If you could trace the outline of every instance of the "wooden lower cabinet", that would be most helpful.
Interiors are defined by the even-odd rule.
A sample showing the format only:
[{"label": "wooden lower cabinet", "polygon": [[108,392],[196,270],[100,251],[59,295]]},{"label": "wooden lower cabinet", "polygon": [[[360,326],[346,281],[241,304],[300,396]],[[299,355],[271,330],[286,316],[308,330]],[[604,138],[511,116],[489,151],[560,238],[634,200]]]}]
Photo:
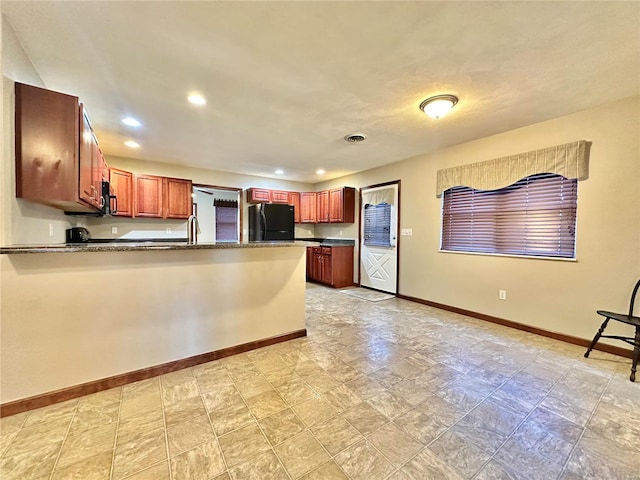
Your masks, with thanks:
[{"label": "wooden lower cabinet", "polygon": [[353,262],[354,246],[320,246],[318,247],[307,247],[307,280],[316,282],[331,286],[335,288],[341,288],[353,285]]}]

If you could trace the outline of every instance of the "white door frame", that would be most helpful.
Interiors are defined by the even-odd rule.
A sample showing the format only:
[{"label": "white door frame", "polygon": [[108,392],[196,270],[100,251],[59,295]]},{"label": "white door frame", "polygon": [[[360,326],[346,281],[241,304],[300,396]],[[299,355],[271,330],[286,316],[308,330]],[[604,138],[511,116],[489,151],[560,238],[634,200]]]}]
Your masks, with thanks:
[{"label": "white door frame", "polygon": [[395,180],[378,184],[366,186],[359,189],[359,221],[358,244],[358,283],[362,288],[366,288],[376,290],[375,288],[361,285],[362,275],[362,267],[363,263],[362,256],[362,245],[363,219],[362,213],[363,209],[362,200],[362,193],[367,190],[377,188],[388,186],[397,185],[397,198],[396,221],[396,227],[397,231],[395,252],[396,258],[396,279],[395,292],[392,292],[397,296],[399,293],[399,276],[400,270],[399,259],[400,241],[401,237],[400,233],[401,217],[401,180]]}]

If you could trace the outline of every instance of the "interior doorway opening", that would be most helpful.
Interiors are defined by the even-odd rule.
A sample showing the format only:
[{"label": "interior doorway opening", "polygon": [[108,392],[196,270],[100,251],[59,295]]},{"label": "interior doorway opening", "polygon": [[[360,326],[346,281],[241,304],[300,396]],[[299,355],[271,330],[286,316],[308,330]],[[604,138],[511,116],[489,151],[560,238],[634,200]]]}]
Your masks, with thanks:
[{"label": "interior doorway opening", "polygon": [[236,242],[242,241],[242,189],[198,184],[193,184],[193,213],[198,219],[200,230],[197,236],[197,242],[202,243]]}]

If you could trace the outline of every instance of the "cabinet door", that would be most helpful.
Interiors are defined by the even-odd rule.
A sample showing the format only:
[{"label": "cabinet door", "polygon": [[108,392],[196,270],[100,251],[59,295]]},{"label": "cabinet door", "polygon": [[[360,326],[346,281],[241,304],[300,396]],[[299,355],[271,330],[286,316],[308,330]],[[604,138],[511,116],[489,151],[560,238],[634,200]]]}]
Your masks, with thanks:
[{"label": "cabinet door", "polygon": [[355,219],[355,189],[352,187],[342,187],[344,188],[332,189],[329,193],[329,221],[332,223],[353,223]]},{"label": "cabinet door", "polygon": [[300,193],[300,223],[316,223],[316,195],[313,191],[308,193]]},{"label": "cabinet door", "polygon": [[331,266],[331,285],[336,288],[340,288],[353,285],[354,265],[354,246],[341,246],[337,247],[333,246],[331,250],[330,262]]},{"label": "cabinet door", "polygon": [[300,192],[289,192],[289,199],[288,204],[294,206],[294,223],[301,223],[301,213],[300,209],[301,205],[300,200]]},{"label": "cabinet door", "polygon": [[313,279],[313,247],[307,247],[306,250],[306,280],[308,281]]},{"label": "cabinet door", "polygon": [[329,285],[334,285],[333,278],[333,271],[332,256],[324,254],[322,256],[322,277],[321,279],[322,283]]},{"label": "cabinet door", "polygon": [[110,171],[110,185],[116,198],[115,202],[111,206],[112,209],[117,208],[116,212],[111,215],[129,217],[133,216],[132,203],[132,173],[112,168]]},{"label": "cabinet door", "polygon": [[329,223],[329,191],[325,190],[326,191],[317,192],[316,195],[317,208],[316,223]]},{"label": "cabinet door", "polygon": [[253,188],[249,188],[251,189],[247,189],[247,203],[251,204],[262,203],[267,203],[271,202],[271,191],[267,189]]},{"label": "cabinet door", "polygon": [[86,112],[85,113],[82,104],[79,108],[80,114],[80,138],[79,161],[79,195],[80,199],[93,206],[97,206],[98,191],[94,182],[94,156],[98,157],[95,152],[96,144]]},{"label": "cabinet door", "polygon": [[275,190],[271,190],[270,193],[271,202],[273,203],[288,204],[289,202],[289,192],[285,191]]},{"label": "cabinet door", "polygon": [[163,218],[163,177],[147,175],[134,175],[134,217],[144,217]]},{"label": "cabinet door", "polygon": [[180,219],[186,219],[192,214],[192,181],[183,179],[165,178],[165,204],[164,213],[165,218]]}]

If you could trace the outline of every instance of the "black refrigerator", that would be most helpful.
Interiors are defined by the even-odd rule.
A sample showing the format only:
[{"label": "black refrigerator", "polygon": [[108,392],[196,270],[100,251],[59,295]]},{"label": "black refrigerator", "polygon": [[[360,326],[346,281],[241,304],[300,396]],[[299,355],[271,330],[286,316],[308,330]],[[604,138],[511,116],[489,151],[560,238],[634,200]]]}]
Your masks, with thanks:
[{"label": "black refrigerator", "polygon": [[249,241],[255,241],[294,240],[294,207],[290,205],[278,204],[259,204],[248,207],[249,223]]}]

